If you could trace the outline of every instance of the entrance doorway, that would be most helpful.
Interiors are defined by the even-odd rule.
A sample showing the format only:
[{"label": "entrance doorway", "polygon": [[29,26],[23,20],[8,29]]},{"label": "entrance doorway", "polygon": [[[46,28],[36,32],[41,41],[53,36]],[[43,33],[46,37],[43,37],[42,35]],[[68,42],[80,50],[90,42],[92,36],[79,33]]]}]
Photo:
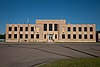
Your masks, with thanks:
[{"label": "entrance doorway", "polygon": [[53,42],[53,34],[49,34],[48,38],[48,42]]}]

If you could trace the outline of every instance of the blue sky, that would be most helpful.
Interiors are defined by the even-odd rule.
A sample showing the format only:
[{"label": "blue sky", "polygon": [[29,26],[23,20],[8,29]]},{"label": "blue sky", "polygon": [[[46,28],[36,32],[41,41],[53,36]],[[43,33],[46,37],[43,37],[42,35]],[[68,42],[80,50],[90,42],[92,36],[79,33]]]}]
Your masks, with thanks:
[{"label": "blue sky", "polygon": [[5,33],[6,24],[8,23],[13,24],[11,23],[15,24],[22,23],[20,24],[27,23],[27,18],[30,18],[30,22],[28,23],[32,24],[35,24],[36,19],[66,19],[67,21],[67,23],[74,24],[96,24],[97,28],[95,29],[100,30],[100,0],[0,0],[0,33]]}]

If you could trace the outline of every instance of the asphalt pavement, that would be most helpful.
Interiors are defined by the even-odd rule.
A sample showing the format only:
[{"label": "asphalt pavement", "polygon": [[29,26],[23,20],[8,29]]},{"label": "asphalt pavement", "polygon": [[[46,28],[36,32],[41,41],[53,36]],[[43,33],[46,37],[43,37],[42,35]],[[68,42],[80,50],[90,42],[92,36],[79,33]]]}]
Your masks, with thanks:
[{"label": "asphalt pavement", "polygon": [[69,59],[78,58],[96,58],[100,57],[100,44],[90,43],[66,43],[68,44],[64,43],[0,43],[0,67],[33,67],[43,63],[45,63],[56,60],[60,59],[71,58]]}]

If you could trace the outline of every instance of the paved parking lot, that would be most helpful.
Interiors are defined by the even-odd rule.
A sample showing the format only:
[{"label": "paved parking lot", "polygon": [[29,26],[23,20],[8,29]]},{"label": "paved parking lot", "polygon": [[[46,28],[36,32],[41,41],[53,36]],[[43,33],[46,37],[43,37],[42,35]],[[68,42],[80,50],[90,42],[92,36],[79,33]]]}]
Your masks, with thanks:
[{"label": "paved parking lot", "polygon": [[85,44],[77,43],[79,44],[75,43],[77,44],[71,43],[66,43],[68,44],[60,43],[57,44],[53,43],[33,43],[35,44],[31,43],[0,43],[0,67],[32,67],[39,64],[49,62],[47,61],[52,61],[57,59],[72,58],[83,58],[90,57],[92,58],[96,57],[100,57],[100,44],[94,44],[90,43],[86,44],[85,42]]}]

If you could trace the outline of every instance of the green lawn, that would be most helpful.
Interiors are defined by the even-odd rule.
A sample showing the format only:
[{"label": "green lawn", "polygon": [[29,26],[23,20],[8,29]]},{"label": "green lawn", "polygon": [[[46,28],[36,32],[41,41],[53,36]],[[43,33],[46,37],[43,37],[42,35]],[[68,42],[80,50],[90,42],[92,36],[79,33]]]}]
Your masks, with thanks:
[{"label": "green lawn", "polygon": [[56,61],[51,62],[43,65],[38,66],[41,67],[100,67],[100,58],[81,58],[79,59],[64,59]]}]

